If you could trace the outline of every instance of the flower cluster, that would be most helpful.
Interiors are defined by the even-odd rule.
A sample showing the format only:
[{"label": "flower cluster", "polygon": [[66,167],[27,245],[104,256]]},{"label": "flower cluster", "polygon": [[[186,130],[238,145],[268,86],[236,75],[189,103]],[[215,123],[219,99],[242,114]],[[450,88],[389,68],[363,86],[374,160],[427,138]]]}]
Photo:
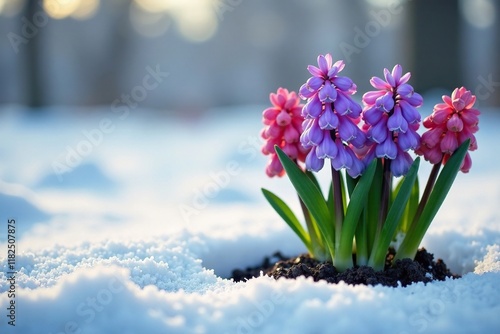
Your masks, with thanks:
[{"label": "flower cluster", "polygon": [[394,176],[405,175],[414,161],[408,153],[410,149],[417,149],[420,144],[420,137],[417,132],[421,118],[416,108],[422,105],[423,99],[418,93],[414,92],[413,87],[407,83],[411,76],[409,72],[403,75],[401,65],[396,65],[390,73],[388,69],[384,69],[385,81],[378,77],[373,77],[370,81],[371,85],[378,90],[368,92],[363,95],[363,102],[365,106],[362,116],[367,128],[367,136],[372,145],[365,158],[370,161],[375,157],[391,160],[390,169]]},{"label": "flower cluster", "polygon": [[[446,163],[451,154],[464,142],[468,139],[470,139],[469,151],[477,150],[477,142],[474,135],[478,130],[478,120],[479,110],[473,108],[476,98],[470,91],[463,87],[454,90],[451,97],[444,95],[442,98],[444,102],[436,105],[433,110],[433,113],[424,120],[423,124],[425,128],[429,129],[422,135],[422,144],[416,153],[424,156],[424,158],[433,164]],[[468,151],[461,166],[461,171],[466,173],[471,169],[472,162]]]},{"label": "flower cluster", "polygon": [[356,86],[349,77],[337,75],[345,66],[344,61],[338,61],[333,64],[331,54],[318,56],[318,67],[309,65],[307,69],[312,75],[300,89],[298,94],[308,101],[302,110],[302,115],[305,119],[303,126],[303,132],[300,138],[302,145],[310,150],[306,160],[306,169],[318,172],[323,167],[325,158],[331,159],[331,166],[338,171],[344,167],[353,178],[361,175],[365,166],[356,156],[351,148],[351,144],[358,148],[363,147],[366,139],[364,134],[358,126],[361,107],[351,97],[356,91]]},{"label": "flower cluster", "polygon": [[[424,101],[409,83],[410,73],[403,74],[402,67],[398,64],[390,71],[384,68],[384,79],[373,76],[369,83],[377,90],[366,92],[362,98],[364,109],[352,99],[357,87],[350,78],[338,75],[345,67],[343,60],[333,62],[330,53],[317,58],[318,66],[307,66],[311,76],[300,88],[299,94],[280,88],[277,93],[269,95],[273,106],[263,111],[264,128],[261,134],[266,141],[262,151],[271,157],[265,172],[271,177],[287,174],[298,195],[307,230],[302,225],[287,204],[269,190],[262,189],[264,195],[271,205],[303,242],[311,255],[317,259],[330,259],[337,270],[342,271],[355,265],[368,265],[379,271],[384,268],[388,249],[395,235],[403,236],[396,253],[395,259],[413,258],[427,230],[447,195],[458,172],[468,172],[471,167],[469,152],[478,148],[474,133],[478,132],[478,110],[473,108],[476,98],[464,87],[455,89],[450,96],[443,96],[444,103],[436,104],[432,114],[422,122],[427,130],[421,137],[417,132],[422,118],[417,110]],[[326,197],[313,173],[305,172],[297,163],[304,162],[307,170],[316,172],[323,168],[326,158],[331,159],[332,179]],[[418,170],[421,158],[410,157],[411,150],[434,164],[422,195],[419,194]],[[403,176],[397,186],[393,186],[393,178]],[[300,104],[299,96],[307,101],[305,105]],[[351,253],[356,249],[356,257]]]},{"label": "flower cluster", "polygon": [[270,93],[270,101],[273,106],[263,111],[263,122],[265,126],[260,135],[266,142],[261,150],[264,155],[270,155],[271,158],[266,167],[266,173],[269,177],[278,176],[283,176],[285,172],[276,154],[274,147],[276,145],[279,147],[293,160],[304,162],[306,155],[309,150],[303,147],[300,143],[299,138],[302,131],[302,123],[304,120],[301,114],[303,105],[300,104],[300,100],[296,93],[283,88],[279,88],[276,93]]}]

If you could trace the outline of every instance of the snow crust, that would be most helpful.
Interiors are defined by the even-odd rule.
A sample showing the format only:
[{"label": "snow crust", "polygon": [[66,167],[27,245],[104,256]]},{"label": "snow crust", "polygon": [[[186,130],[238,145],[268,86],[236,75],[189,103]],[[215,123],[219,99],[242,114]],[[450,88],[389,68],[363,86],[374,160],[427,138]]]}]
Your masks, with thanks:
[{"label": "snow crust", "polygon": [[[303,278],[296,280],[274,280],[264,276],[236,284],[226,278],[235,267],[256,264],[279,249],[287,256],[305,252],[300,242],[263,200],[259,189],[262,185],[282,196],[296,209],[295,196],[286,179],[268,179],[263,172],[265,160],[259,153],[260,106],[252,106],[214,112],[194,121],[162,116],[143,116],[137,111],[122,123],[107,110],[86,110],[88,117],[78,118],[64,110],[52,110],[42,117],[29,116],[23,109],[13,106],[1,108],[0,130],[10,141],[0,143],[0,194],[2,231],[0,242],[0,333],[374,333],[494,333],[500,331],[500,208],[500,183],[499,158],[491,155],[500,137],[497,129],[500,115],[486,112],[482,116],[478,135],[479,151],[471,153],[474,165],[469,175],[459,175],[453,189],[423,242],[423,246],[445,261],[454,271],[464,275],[461,279],[398,288],[334,285]],[[61,180],[53,168],[54,161],[64,161],[67,147],[75,148],[86,138],[82,131],[93,131],[103,118],[111,119],[115,127]],[[16,218],[16,327],[9,326],[6,319],[10,285],[7,266],[6,221]]]}]

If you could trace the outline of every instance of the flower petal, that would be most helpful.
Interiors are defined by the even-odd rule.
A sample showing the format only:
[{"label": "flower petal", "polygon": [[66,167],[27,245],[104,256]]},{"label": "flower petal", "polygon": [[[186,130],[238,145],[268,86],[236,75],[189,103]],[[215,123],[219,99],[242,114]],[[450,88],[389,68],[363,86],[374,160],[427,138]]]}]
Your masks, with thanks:
[{"label": "flower petal", "polygon": [[387,90],[391,89],[391,85],[385,81],[378,77],[375,76],[370,79],[370,84],[375,88],[381,90]]},{"label": "flower petal", "polygon": [[347,91],[348,90],[352,87],[353,83],[353,82],[349,77],[343,76],[335,76],[332,81],[335,86],[339,89],[343,91]]},{"label": "flower petal", "polygon": [[396,65],[395,65],[392,71],[392,77],[394,78],[395,82],[395,86],[398,85],[402,74],[402,66],[398,64]]},{"label": "flower petal", "polygon": [[387,93],[377,99],[375,103],[379,110],[386,112],[390,112],[393,109],[394,105],[393,93],[391,92],[385,92]]},{"label": "flower petal", "polygon": [[402,85],[407,83],[411,77],[411,74],[412,73],[408,72],[402,76],[399,80],[399,85]]},{"label": "flower petal", "polygon": [[299,132],[292,126],[287,126],[284,131],[283,137],[286,142],[289,143],[293,143],[299,141]]},{"label": "flower petal", "polygon": [[307,99],[313,97],[316,93],[316,91],[312,90],[306,83],[301,86],[299,90],[299,94],[302,99]]},{"label": "flower petal", "polygon": [[335,143],[337,146],[338,151],[337,155],[335,159],[331,159],[331,164],[334,169],[338,171],[339,170],[343,168],[349,168],[352,166],[353,162],[353,158],[347,153],[344,145],[340,139],[336,139]]},{"label": "flower petal", "polygon": [[323,110],[323,107],[318,95],[316,95],[308,101],[304,107],[303,112],[304,119],[305,118],[315,118],[319,116]]},{"label": "flower petal", "polygon": [[316,148],[314,148],[307,154],[305,162],[307,170],[316,172],[320,171],[323,167],[324,163],[324,159],[319,159],[316,154]]},{"label": "flower petal", "polygon": [[468,109],[464,109],[460,114],[460,116],[465,125],[469,125],[467,126],[478,124],[479,120],[477,115],[474,113],[470,111],[473,109],[466,110]]},{"label": "flower petal", "polygon": [[332,159],[336,157],[338,153],[338,149],[330,135],[325,135],[322,142],[321,143],[316,149],[316,154],[319,160],[320,159],[328,158]]},{"label": "flower petal", "polygon": [[470,170],[472,165],[472,161],[469,153],[467,152],[465,156],[461,166],[460,169],[463,173],[468,173]]},{"label": "flower petal", "polygon": [[337,129],[339,134],[340,138],[346,142],[349,142],[357,136],[359,128],[354,124],[352,122],[348,117],[339,117],[339,125]]},{"label": "flower petal", "polygon": [[408,123],[405,119],[402,114],[401,107],[397,104],[394,108],[394,112],[389,118],[387,124],[387,126],[390,131],[405,132],[408,130]]},{"label": "flower petal", "polygon": [[383,113],[384,115],[385,113],[381,111],[375,106],[368,108],[363,111],[363,119],[366,123],[370,125],[374,125],[379,122],[382,117]]},{"label": "flower petal", "polygon": [[433,128],[432,128],[424,133],[421,138],[422,142],[422,143],[431,148],[437,145],[441,140],[445,131],[445,128],[441,126]]},{"label": "flower petal", "polygon": [[398,143],[397,143],[401,150],[406,152],[407,151],[411,149],[415,150],[419,147],[420,143],[420,137],[415,131],[411,130],[407,131],[408,132],[398,134]]},{"label": "flower petal", "polygon": [[318,95],[321,102],[330,103],[335,101],[337,97],[337,92],[335,88],[327,81],[323,87],[319,91]]},{"label": "flower petal", "polygon": [[387,117],[384,117],[369,130],[369,138],[376,143],[380,143],[384,142],[387,138],[388,137],[390,137],[388,128],[387,127]]},{"label": "flower petal", "polygon": [[[323,75],[326,75],[328,72],[330,67],[327,60],[324,55],[319,55],[317,59],[318,65]],[[330,63],[331,61],[331,55],[330,57]]]},{"label": "flower petal", "polygon": [[280,113],[280,110],[276,108],[268,108],[263,111],[263,117],[268,120],[275,120],[277,115]]},{"label": "flower petal", "polygon": [[440,148],[443,153],[452,154],[458,147],[458,141],[456,133],[455,133],[451,131],[447,131],[442,139],[440,144]]},{"label": "flower petal", "polygon": [[363,162],[357,158],[353,151],[348,146],[346,149],[346,153],[350,155],[351,157],[352,163],[348,169],[347,168],[347,172],[352,178],[356,178],[359,176],[364,172],[365,168],[365,166]]},{"label": "flower petal", "polygon": [[402,84],[397,87],[397,92],[400,96],[404,98],[408,98],[412,96],[414,92],[414,90],[412,86],[408,84]]},{"label": "flower petal", "polygon": [[331,107],[331,105],[330,105],[326,107],[325,106],[325,111],[323,113],[319,118],[319,119],[318,123],[321,129],[326,130],[332,130],[337,128],[339,124],[339,120],[337,116],[333,111]]},{"label": "flower petal", "polygon": [[290,124],[292,119],[288,112],[287,112],[284,110],[283,110],[277,115],[276,119],[276,123],[280,126],[286,126]]},{"label": "flower petal", "polygon": [[340,72],[344,69],[345,65],[344,61],[343,60],[340,60],[336,61],[333,65],[334,68],[335,66],[338,70],[338,72]]},{"label": "flower petal", "polygon": [[421,121],[421,116],[420,114],[414,106],[403,100],[399,100],[399,104],[401,108],[403,117],[404,117],[409,124],[413,124],[418,123]]},{"label": "flower petal", "polygon": [[454,132],[459,132],[463,130],[464,124],[458,114],[454,113],[451,118],[447,121],[446,125],[448,130]]},{"label": "flower petal", "polygon": [[312,65],[308,65],[307,68],[307,69],[310,73],[312,75],[316,77],[323,77],[323,74],[321,70],[317,67]]},{"label": "flower petal", "polygon": [[384,142],[376,146],[376,148],[375,153],[377,157],[382,158],[390,159],[392,160],[396,158],[397,154],[397,147],[392,138],[388,137]]},{"label": "flower petal", "polygon": [[362,98],[362,100],[365,104],[369,106],[374,105],[377,99],[382,96],[386,93],[384,90],[379,90],[375,91],[370,91],[364,94]]},{"label": "flower petal", "polygon": [[420,107],[423,103],[423,99],[421,95],[415,92],[409,97],[403,99],[415,107]]},{"label": "flower petal", "polygon": [[391,162],[390,168],[392,173],[395,177],[399,177],[407,174],[410,168],[413,161],[411,157],[407,152],[399,151],[396,158],[393,160]]},{"label": "flower petal", "polygon": [[387,83],[392,87],[396,87],[396,82],[394,78],[387,68],[385,68],[384,71],[384,76]]}]

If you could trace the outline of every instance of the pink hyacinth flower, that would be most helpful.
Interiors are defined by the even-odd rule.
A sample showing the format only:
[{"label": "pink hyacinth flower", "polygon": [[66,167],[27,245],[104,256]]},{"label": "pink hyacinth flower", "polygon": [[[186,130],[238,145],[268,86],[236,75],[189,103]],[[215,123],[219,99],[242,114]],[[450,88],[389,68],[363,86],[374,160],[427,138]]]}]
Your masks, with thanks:
[{"label": "pink hyacinth flower", "polygon": [[[464,87],[454,89],[451,97],[444,95],[442,98],[445,103],[436,104],[431,115],[424,120],[423,124],[428,130],[422,135],[421,146],[415,153],[425,156],[424,158],[434,164],[441,163],[445,164],[453,152],[466,140],[470,139],[469,151],[473,151],[477,149],[477,142],[474,135],[478,130],[479,114],[479,110],[473,108],[476,98],[471,92]],[[468,151],[460,168],[462,172],[466,173],[471,169],[472,162]]]},{"label": "pink hyacinth flower", "polygon": [[305,119],[300,115],[304,104],[300,104],[300,100],[298,96],[295,92],[289,92],[287,89],[279,88],[276,93],[270,93],[270,100],[272,107],[268,108],[263,111],[263,123],[265,126],[261,133],[262,138],[266,141],[262,149],[263,155],[270,155],[270,160],[266,167],[266,174],[270,177],[277,176],[282,177],[285,173],[283,167],[274,149],[275,144],[279,147],[293,160],[304,162],[309,149],[304,148],[300,143],[299,139],[302,129],[302,123]]}]

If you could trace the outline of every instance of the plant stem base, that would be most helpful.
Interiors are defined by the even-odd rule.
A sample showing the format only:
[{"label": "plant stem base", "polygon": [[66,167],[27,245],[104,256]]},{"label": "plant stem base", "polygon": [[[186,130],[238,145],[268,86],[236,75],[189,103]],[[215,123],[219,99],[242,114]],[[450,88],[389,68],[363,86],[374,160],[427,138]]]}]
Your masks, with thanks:
[{"label": "plant stem base", "polygon": [[386,267],[383,271],[375,272],[372,267],[362,266],[358,266],[339,273],[331,263],[327,262],[321,262],[311,258],[307,253],[296,257],[285,259],[278,253],[281,260],[275,263],[268,258],[264,260],[263,264],[266,268],[261,266],[244,270],[234,270],[232,278],[236,281],[240,281],[259,276],[261,271],[266,275],[271,276],[277,279],[282,277],[292,279],[302,276],[311,277],[316,281],[323,280],[335,284],[343,281],[348,284],[380,285],[395,287],[400,285],[404,287],[413,283],[420,282],[426,283],[435,280],[444,280],[448,277],[457,278],[461,276],[451,273],[444,262],[439,259],[435,261],[433,255],[422,248],[417,253],[415,260],[405,259],[396,261],[394,266],[390,266],[394,257],[394,252],[392,249],[388,254],[386,260]]}]

